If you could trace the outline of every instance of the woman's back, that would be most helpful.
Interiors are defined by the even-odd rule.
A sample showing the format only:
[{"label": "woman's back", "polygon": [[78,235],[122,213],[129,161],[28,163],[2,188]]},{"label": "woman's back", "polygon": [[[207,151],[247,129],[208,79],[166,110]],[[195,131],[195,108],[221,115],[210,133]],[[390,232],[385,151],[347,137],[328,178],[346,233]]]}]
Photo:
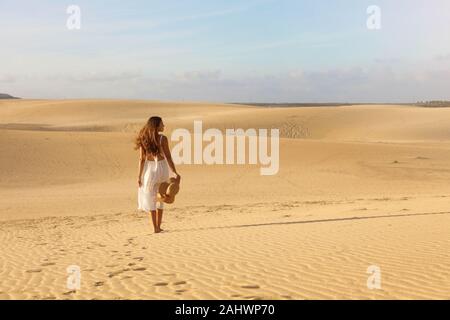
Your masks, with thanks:
[{"label": "woman's back", "polygon": [[[156,160],[161,160],[165,159],[164,154],[162,147],[162,139],[163,135],[160,134],[159,137],[159,143],[158,148],[159,152],[157,157],[158,159]],[[150,161],[154,161],[157,159],[152,154],[148,153],[146,155],[146,159]]]}]

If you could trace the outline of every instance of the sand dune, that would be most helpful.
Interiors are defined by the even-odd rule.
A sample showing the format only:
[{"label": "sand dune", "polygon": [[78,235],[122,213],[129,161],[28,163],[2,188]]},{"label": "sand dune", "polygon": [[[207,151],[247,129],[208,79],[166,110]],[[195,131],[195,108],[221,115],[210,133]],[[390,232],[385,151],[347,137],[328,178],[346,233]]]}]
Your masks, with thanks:
[{"label": "sand dune", "polygon": [[[107,298],[166,299],[234,299],[329,299],[342,298],[359,299],[450,298],[450,243],[448,239],[450,186],[450,109],[401,106],[368,106],[293,108],[269,108],[233,105],[139,101],[54,101],[0,100],[0,237],[2,245],[0,260],[0,299],[103,299]],[[256,165],[181,165],[182,187],[175,204],[166,207],[164,224],[167,233],[153,235],[147,217],[136,211],[138,155],[132,144],[134,135],[150,115],[162,115],[166,124],[166,136],[179,127],[191,129],[194,120],[203,120],[204,128],[279,128],[281,133],[280,150],[280,172],[274,176],[261,176]],[[82,272],[82,289],[72,293],[66,286],[68,265],[80,265]],[[380,266],[382,273],[382,290],[368,290],[366,269],[371,265]]]},{"label": "sand dune", "polygon": [[48,101],[9,100],[0,102],[1,128],[8,129],[50,131],[73,131],[134,132],[139,129],[146,117],[151,114],[158,114],[171,121],[167,123],[169,130],[179,127],[192,127],[192,121],[196,119],[203,120],[205,128],[212,127],[220,129],[234,127],[245,128],[259,126],[263,128],[280,128],[282,137],[354,141],[450,141],[450,129],[448,125],[450,118],[450,108],[428,108],[398,105],[382,105],[294,108],[270,108],[236,105],[226,105],[199,103],[178,103],[135,101],[92,101],[88,100]]}]

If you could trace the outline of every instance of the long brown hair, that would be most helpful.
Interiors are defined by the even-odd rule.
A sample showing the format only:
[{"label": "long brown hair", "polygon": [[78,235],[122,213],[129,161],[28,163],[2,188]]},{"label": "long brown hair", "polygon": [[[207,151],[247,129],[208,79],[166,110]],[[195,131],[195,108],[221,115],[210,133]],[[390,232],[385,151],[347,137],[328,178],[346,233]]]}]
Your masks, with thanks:
[{"label": "long brown hair", "polygon": [[139,132],[139,133],[135,140],[135,150],[140,148],[142,146],[148,155],[149,154],[156,156],[159,152],[159,138],[158,129],[162,121],[162,117],[154,116],[149,118],[147,122],[144,126]]}]

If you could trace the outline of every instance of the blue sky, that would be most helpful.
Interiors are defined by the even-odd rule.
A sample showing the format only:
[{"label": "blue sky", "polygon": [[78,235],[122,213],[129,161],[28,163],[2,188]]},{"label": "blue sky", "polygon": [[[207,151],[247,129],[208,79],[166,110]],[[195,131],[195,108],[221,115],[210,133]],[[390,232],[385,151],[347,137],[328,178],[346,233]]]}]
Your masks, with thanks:
[{"label": "blue sky", "polygon": [[[221,102],[247,101],[260,102],[395,102],[450,98],[450,0],[263,0],[110,1],[48,1],[0,0],[0,91],[28,98],[103,98],[214,101]],[[69,16],[66,12],[68,5],[78,5],[81,10],[81,30],[67,30],[66,23]],[[369,16],[366,11],[370,5],[377,5],[381,10],[381,30],[369,30],[365,24]]]}]

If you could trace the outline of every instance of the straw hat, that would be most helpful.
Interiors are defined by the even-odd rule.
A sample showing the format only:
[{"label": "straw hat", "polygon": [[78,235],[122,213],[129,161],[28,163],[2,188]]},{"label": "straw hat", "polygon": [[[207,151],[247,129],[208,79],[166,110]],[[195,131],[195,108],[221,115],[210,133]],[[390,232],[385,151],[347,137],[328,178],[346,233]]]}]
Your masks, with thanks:
[{"label": "straw hat", "polygon": [[[170,178],[169,182],[162,182],[159,187],[159,198],[163,200],[165,204],[166,203],[171,204],[175,201],[175,197],[178,193],[179,191],[180,179]],[[163,198],[164,194],[166,196]]]}]

